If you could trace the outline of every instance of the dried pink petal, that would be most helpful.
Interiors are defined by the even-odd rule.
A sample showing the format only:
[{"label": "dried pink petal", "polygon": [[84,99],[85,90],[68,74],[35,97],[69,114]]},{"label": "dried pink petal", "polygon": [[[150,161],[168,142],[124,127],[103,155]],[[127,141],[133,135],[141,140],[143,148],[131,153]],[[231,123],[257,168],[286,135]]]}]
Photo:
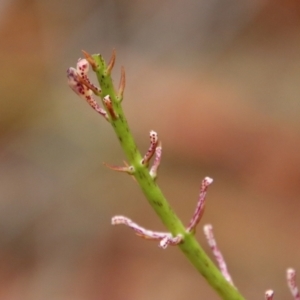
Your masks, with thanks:
[{"label": "dried pink petal", "polygon": [[160,165],[162,153],[162,147],[160,143],[159,143],[155,150],[155,156],[153,164],[149,172],[150,176],[155,179],[157,176],[158,169]]},{"label": "dried pink petal", "polygon": [[94,98],[93,97],[93,91],[87,86],[83,84],[83,81],[87,81],[90,85],[90,83],[86,75],[86,73],[88,70],[88,64],[86,59],[80,59],[77,64],[77,70],[74,68],[70,67],[67,71],[68,84],[74,92],[86,101],[87,101],[90,106],[101,115],[105,117],[107,120],[109,119],[107,114],[105,110],[101,108]]},{"label": "dried pink petal", "polygon": [[87,87],[97,95],[101,93],[101,90],[92,83],[91,82],[87,75],[89,70],[89,64],[87,60],[88,59],[83,59],[79,58],[77,64],[77,69],[76,67],[77,72],[81,78],[83,82],[85,82]]},{"label": "dried pink petal", "polygon": [[189,232],[192,232],[196,230],[196,227],[200,220],[204,212],[205,204],[205,200],[208,186],[213,182],[213,179],[209,177],[205,177],[201,184],[201,187],[199,196],[196,208],[191,220],[187,228],[188,233]]},{"label": "dried pink petal", "polygon": [[150,145],[147,151],[142,160],[142,164],[147,165],[154,154],[157,146],[158,144],[158,136],[156,132],[152,130],[151,132],[150,130]]},{"label": "dried pink petal", "polygon": [[212,225],[208,224],[204,226],[204,232],[209,245],[218,264],[221,272],[226,280],[233,286],[234,286],[232,279],[228,271],[227,266],[222,254],[217,245],[216,241],[214,237]]},{"label": "dried pink petal", "polygon": [[164,249],[166,249],[168,245],[177,245],[182,242],[183,238],[181,235],[180,235],[173,237],[171,233],[163,232],[159,232],[148,230],[140,226],[134,222],[130,219],[124,216],[116,216],[112,218],[112,225],[123,224],[133,229],[136,234],[137,235],[143,238],[151,240],[159,240],[160,242],[159,246]]}]

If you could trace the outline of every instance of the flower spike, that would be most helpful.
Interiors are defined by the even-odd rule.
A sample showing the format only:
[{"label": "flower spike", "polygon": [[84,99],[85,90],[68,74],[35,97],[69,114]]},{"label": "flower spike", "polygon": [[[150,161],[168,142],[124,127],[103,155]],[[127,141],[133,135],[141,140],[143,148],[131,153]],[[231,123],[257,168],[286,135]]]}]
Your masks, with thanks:
[{"label": "flower spike", "polygon": [[157,232],[149,230],[146,229],[133,222],[132,220],[124,216],[116,216],[112,218],[112,225],[123,224],[133,229],[137,235],[143,238],[151,240],[159,240],[160,242],[159,246],[164,249],[166,249],[168,245],[177,245],[183,241],[183,237],[180,235],[173,237],[171,233],[163,232]]},{"label": "flower spike", "polygon": [[216,259],[219,266],[219,268],[225,279],[233,286],[234,286],[232,279],[228,271],[227,266],[222,254],[217,245],[216,241],[214,237],[212,225],[208,224],[204,226],[204,233],[215,258]]},{"label": "flower spike", "polygon": [[294,300],[300,300],[300,297],[299,290],[296,284],[296,271],[294,269],[290,268],[288,270],[287,268],[286,274],[288,286],[292,294]]},{"label": "flower spike", "polygon": [[162,150],[161,142],[159,142],[158,145],[155,150],[155,158],[152,166],[149,173],[152,178],[155,179],[157,178],[157,172],[160,165],[161,160]]},{"label": "flower spike", "polygon": [[187,228],[187,231],[190,232],[195,232],[197,224],[199,223],[204,212],[205,206],[205,200],[208,186],[213,182],[213,179],[209,177],[205,177],[203,181],[202,181],[199,198],[198,201],[195,211],[191,220]]},{"label": "flower spike", "polygon": [[[218,293],[224,299],[230,299],[243,300],[243,297],[234,286],[228,284],[226,274],[224,270],[223,265],[219,262],[222,274],[212,262],[197,241],[194,235],[195,228],[203,212],[205,198],[207,185],[211,183],[209,180],[202,186],[196,210],[188,227],[184,227],[182,223],[165,197],[160,188],[155,182],[161,160],[162,148],[155,131],[150,131],[150,145],[145,153],[141,154],[133,137],[121,104],[125,87],[125,72],[123,66],[121,70],[120,82],[118,90],[115,90],[111,74],[115,63],[115,52],[113,51],[112,57],[108,65],[101,54],[91,55],[83,50],[84,59],[79,61],[76,68],[70,68],[68,71],[68,81],[70,86],[79,96],[87,101],[95,110],[106,118],[111,124],[124,152],[129,162],[130,166],[125,165],[121,167],[106,165],[110,168],[117,171],[129,173],[134,178],[141,188],[149,203],[163,222],[170,232],[158,232],[149,230],[140,226],[124,216],[115,216],[112,220],[112,225],[123,224],[131,228],[137,235],[146,239],[158,241],[160,247],[164,249],[171,245],[179,245],[180,249],[198,271]],[[89,79],[87,73],[90,65],[95,72],[101,90],[92,84]],[[97,102],[93,99],[94,94],[101,97],[102,108],[100,108]],[[150,161],[153,156],[153,160],[150,166]],[[216,258],[220,260],[217,254],[215,254]],[[217,247],[212,247],[213,251]]]},{"label": "flower spike", "polygon": [[273,300],[274,292],[273,290],[267,290],[265,293],[265,300]]},{"label": "flower spike", "polygon": [[156,132],[152,130],[151,132],[150,130],[150,144],[149,148],[147,152],[143,158],[141,163],[144,165],[148,165],[148,164],[150,160],[154,154],[157,146],[158,144],[158,137]]}]

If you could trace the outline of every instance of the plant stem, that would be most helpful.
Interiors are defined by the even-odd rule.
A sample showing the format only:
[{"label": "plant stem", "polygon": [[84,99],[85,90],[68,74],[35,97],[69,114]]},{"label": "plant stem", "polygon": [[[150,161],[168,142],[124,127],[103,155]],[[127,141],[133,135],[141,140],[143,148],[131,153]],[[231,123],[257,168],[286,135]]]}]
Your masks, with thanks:
[{"label": "plant stem", "polygon": [[121,97],[115,91],[110,74],[106,64],[102,56],[98,54],[92,56],[96,64],[93,69],[96,73],[102,91],[101,98],[108,95],[110,96],[112,103],[112,107],[117,117],[115,118],[110,117],[110,122],[120,142],[122,148],[126,155],[130,165],[133,166],[135,171],[133,175],[141,188],[146,198],[161,220],[168,230],[175,236],[181,234],[185,240],[178,246],[193,265],[202,275],[218,294],[225,300],[244,300],[243,296],[239,293],[237,289],[227,282],[219,270],[203,250],[195,238],[193,233],[188,233],[180,220],[173,211],[156,182],[149,174],[148,167],[141,163],[142,157],[138,149],[131,133],[121,105]]}]

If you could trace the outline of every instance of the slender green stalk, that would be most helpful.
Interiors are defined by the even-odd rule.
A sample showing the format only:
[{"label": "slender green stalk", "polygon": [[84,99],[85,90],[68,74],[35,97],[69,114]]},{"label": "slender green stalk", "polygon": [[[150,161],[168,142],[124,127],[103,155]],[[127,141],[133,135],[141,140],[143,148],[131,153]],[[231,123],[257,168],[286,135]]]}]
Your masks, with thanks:
[{"label": "slender green stalk", "polygon": [[[186,231],[184,226],[180,220],[173,211],[156,182],[149,174],[149,171],[146,165],[141,163],[142,157],[138,150],[135,142],[130,130],[121,105],[123,85],[120,89],[121,91],[117,94],[114,88],[110,74],[111,69],[114,63],[114,55],[109,65],[107,66],[102,56],[98,54],[91,56],[89,62],[93,61],[92,65],[93,69],[96,73],[101,89],[100,95],[103,103],[109,116],[109,120],[114,130],[127,157],[129,164],[134,167],[134,176],[149,203],[155,211],[168,230],[176,237],[180,233],[183,237],[183,242],[178,245],[181,250],[193,265],[224,300],[244,300],[243,296],[239,293],[237,289],[227,282],[219,270],[203,250],[195,238],[193,233]],[[107,105],[103,101],[104,97],[110,95],[112,110],[107,109]]]}]

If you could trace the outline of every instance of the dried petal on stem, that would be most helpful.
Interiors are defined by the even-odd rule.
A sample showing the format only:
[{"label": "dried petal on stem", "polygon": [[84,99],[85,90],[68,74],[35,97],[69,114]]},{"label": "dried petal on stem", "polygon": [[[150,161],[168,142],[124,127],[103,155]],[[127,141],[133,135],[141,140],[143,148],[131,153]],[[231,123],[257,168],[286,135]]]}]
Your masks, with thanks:
[{"label": "dried petal on stem", "polygon": [[148,165],[148,164],[150,160],[154,154],[157,146],[158,144],[158,136],[156,132],[152,130],[151,132],[150,130],[150,145],[144,157],[143,158],[141,163],[144,165]]},{"label": "dried petal on stem", "polygon": [[142,227],[135,223],[130,219],[124,216],[116,216],[112,218],[112,225],[122,224],[126,225],[134,230],[137,235],[146,239],[155,240],[160,240],[166,237],[170,233],[161,232],[157,232],[148,230]]},{"label": "dried petal on stem", "polygon": [[97,112],[104,117],[105,117],[106,120],[109,121],[109,118],[106,111],[102,108],[99,105],[91,95],[85,99],[87,100],[87,101],[90,106]]},{"label": "dried petal on stem", "polygon": [[78,95],[81,97],[83,97],[86,91],[85,91],[86,89],[81,83],[79,80],[79,76],[75,68],[71,67],[67,70],[67,74],[68,84],[73,91]]},{"label": "dried petal on stem", "polygon": [[164,249],[166,249],[168,245],[177,245],[182,242],[183,239],[181,235],[179,235],[174,237],[170,234],[172,233],[163,232],[159,232],[148,230],[142,227],[135,223],[130,219],[124,216],[116,216],[112,218],[112,225],[123,224],[133,229],[136,234],[137,235],[143,238],[151,240],[159,240],[160,242],[159,246]]},{"label": "dried petal on stem", "polygon": [[299,290],[296,284],[296,271],[292,268],[288,268],[286,272],[287,283],[290,290],[294,299],[295,300],[300,300]]},{"label": "dried petal on stem", "polygon": [[99,95],[101,94],[101,89],[97,87],[92,83],[91,82],[87,75],[88,74],[89,66],[88,62],[86,59],[82,59],[80,58],[77,63],[77,73],[79,74],[79,78],[81,82],[81,83],[94,92],[94,94]]},{"label": "dried petal on stem", "polygon": [[234,286],[232,279],[228,271],[227,266],[222,254],[217,245],[216,241],[214,237],[212,225],[208,224],[204,226],[204,233],[215,258],[219,266],[219,268],[225,279],[233,286]]},{"label": "dried petal on stem", "polygon": [[125,76],[125,71],[124,67],[121,67],[121,74],[119,86],[118,93],[118,98],[120,102],[123,100],[123,96],[125,88],[126,81]]},{"label": "dried petal on stem", "polygon": [[274,292],[273,290],[267,290],[265,293],[265,300],[273,300]]},{"label": "dried petal on stem", "polygon": [[113,106],[112,105],[112,101],[109,95],[107,95],[103,98],[103,102],[107,109],[107,110],[114,121],[115,120],[118,118],[118,117],[114,110]]},{"label": "dried petal on stem", "polygon": [[72,90],[83,99],[88,102],[89,105],[96,111],[101,115],[107,119],[105,120],[109,120],[108,116],[105,110],[101,108],[95,100],[92,95],[93,94],[91,90],[86,86],[81,83],[81,79],[76,69],[71,67],[67,71],[68,83]]},{"label": "dried petal on stem", "polygon": [[96,95],[99,96],[101,95],[101,89],[100,89],[90,82],[88,78],[87,77],[83,77],[79,76],[78,78],[82,85],[86,86],[89,89]]},{"label": "dried petal on stem", "polygon": [[166,249],[169,245],[174,246],[178,245],[179,244],[183,241],[183,236],[181,235],[180,234],[174,237],[170,234],[168,234],[160,241],[159,246],[164,249]]},{"label": "dried petal on stem", "polygon": [[159,142],[155,150],[155,156],[154,161],[149,173],[152,178],[156,179],[157,177],[158,168],[159,168],[161,160],[162,151],[162,147],[160,142]]},{"label": "dried petal on stem", "polygon": [[196,227],[200,220],[204,212],[205,206],[205,200],[208,186],[213,182],[213,179],[209,177],[205,177],[201,184],[201,187],[198,202],[195,211],[189,224],[187,228],[188,233],[189,232],[192,232],[196,230]]},{"label": "dried petal on stem", "polygon": [[108,64],[107,69],[107,74],[110,74],[114,66],[116,58],[116,53],[115,49],[113,49],[112,56]]}]

